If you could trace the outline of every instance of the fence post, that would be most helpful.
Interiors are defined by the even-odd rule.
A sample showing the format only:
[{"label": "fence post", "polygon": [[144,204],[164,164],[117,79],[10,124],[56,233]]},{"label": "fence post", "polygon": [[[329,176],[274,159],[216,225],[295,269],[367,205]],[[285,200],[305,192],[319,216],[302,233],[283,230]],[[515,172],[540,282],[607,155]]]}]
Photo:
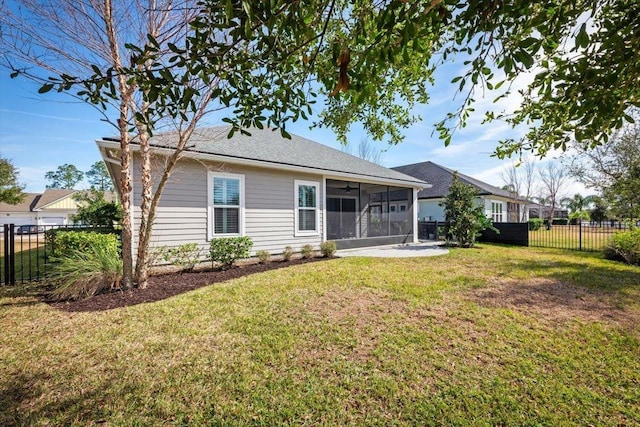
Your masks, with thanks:
[{"label": "fence post", "polygon": [[4,281],[5,285],[15,285],[15,245],[14,232],[15,224],[4,224]]},{"label": "fence post", "polygon": [[579,250],[582,251],[582,220],[580,219],[578,219],[579,225]]},{"label": "fence post", "polygon": [[8,229],[9,225],[4,223],[3,229],[3,233],[4,265],[3,278],[2,278],[4,285],[8,285],[9,281],[9,236]]},{"label": "fence post", "polygon": [[439,221],[435,220],[435,230],[434,234],[436,242],[437,241],[439,241],[438,222]]}]

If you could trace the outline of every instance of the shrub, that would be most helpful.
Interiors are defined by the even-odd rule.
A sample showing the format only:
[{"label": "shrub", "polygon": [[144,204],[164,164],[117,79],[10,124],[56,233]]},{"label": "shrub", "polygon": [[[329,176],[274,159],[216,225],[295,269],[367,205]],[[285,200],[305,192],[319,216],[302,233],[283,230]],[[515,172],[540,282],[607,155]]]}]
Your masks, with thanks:
[{"label": "shrub", "polygon": [[301,251],[303,258],[308,259],[312,258],[314,254],[314,249],[312,245],[310,244],[305,244],[301,249]]},{"label": "shrub", "polygon": [[539,218],[533,218],[528,220],[528,229],[531,231],[535,231],[539,230],[542,226],[543,224],[543,220]]},{"label": "shrub", "polygon": [[569,223],[569,219],[567,218],[554,218],[552,222],[552,225],[568,225]]},{"label": "shrub", "polygon": [[325,241],[320,245],[320,249],[323,256],[328,258],[332,258],[334,256],[337,249],[337,246],[335,241]]},{"label": "shrub", "polygon": [[455,239],[459,247],[470,247],[474,246],[476,239],[484,229],[489,229],[498,232],[493,226],[492,221],[485,216],[483,207],[477,205],[476,199],[478,192],[474,187],[465,184],[458,179],[457,172],[454,172],[453,180],[449,188],[449,192],[440,204],[444,208],[445,218],[445,240]]},{"label": "shrub", "polygon": [[286,246],[283,251],[282,254],[284,260],[286,261],[290,261],[294,253],[294,251],[292,247],[290,246]]},{"label": "shrub", "polygon": [[212,240],[210,246],[210,257],[213,263],[217,263],[224,269],[230,267],[236,260],[248,258],[253,244],[252,240],[248,237],[219,238]]},{"label": "shrub", "polygon": [[80,205],[76,213],[73,217],[73,221],[91,225],[109,227],[113,229],[114,223],[119,223],[122,217],[121,208],[116,202],[108,202],[105,198],[104,192],[95,189],[88,192],[84,192],[78,193],[74,198]]},{"label": "shrub", "polygon": [[261,264],[266,264],[270,262],[271,260],[271,256],[268,250],[258,250],[256,254]]},{"label": "shrub", "polygon": [[57,263],[53,264],[54,275],[52,281],[53,286],[52,297],[61,300],[74,300],[88,297],[111,290],[119,288],[122,275],[122,264],[119,253],[119,247],[107,246],[99,243],[91,242],[82,250],[74,249],[57,259]]},{"label": "shrub", "polygon": [[80,252],[93,251],[98,247],[103,247],[107,252],[112,253],[119,254],[120,244],[120,239],[118,235],[111,233],[106,233],[94,231],[77,231],[61,229],[57,229],[47,235],[46,239],[50,252],[51,256],[55,258],[69,254],[76,251]]},{"label": "shrub", "polygon": [[163,260],[181,268],[182,272],[188,272],[193,271],[194,267],[200,260],[203,252],[197,243],[187,243],[178,247],[170,248],[164,247],[159,249],[159,255]]},{"label": "shrub", "polygon": [[611,236],[610,240],[604,251],[604,255],[608,259],[623,261],[629,264],[636,265],[640,265],[640,228],[635,228],[630,230],[622,232],[617,232]]}]

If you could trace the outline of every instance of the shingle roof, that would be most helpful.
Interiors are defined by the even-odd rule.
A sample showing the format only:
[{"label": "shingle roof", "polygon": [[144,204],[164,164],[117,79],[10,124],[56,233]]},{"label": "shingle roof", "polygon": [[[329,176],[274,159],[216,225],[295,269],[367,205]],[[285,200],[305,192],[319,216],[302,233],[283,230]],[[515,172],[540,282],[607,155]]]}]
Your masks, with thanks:
[{"label": "shingle roof", "polygon": [[[296,166],[327,174],[334,172],[354,175],[363,177],[378,178],[400,181],[410,185],[423,187],[427,184],[421,180],[394,170],[375,164],[311,140],[292,134],[290,139],[283,138],[278,130],[266,129],[250,129],[251,136],[243,135],[238,132],[230,139],[226,138],[231,127],[225,126],[198,128],[190,139],[188,151],[195,153],[211,154],[239,160],[244,159],[285,166]],[[157,135],[151,139],[150,144],[156,147],[170,147],[175,144],[175,133],[171,132]]]},{"label": "shingle roof", "polygon": [[[391,168],[406,174],[428,182],[433,186],[422,190],[418,194],[418,198],[424,199],[445,197],[449,192],[449,188],[453,180],[454,171],[448,168],[429,161],[401,166]],[[495,195],[510,198],[514,197],[510,192],[486,183],[466,175],[458,173],[458,177],[461,182],[474,187],[479,191],[480,195]]]},{"label": "shingle roof", "polygon": [[25,193],[25,199],[20,203],[15,205],[11,205],[6,203],[0,202],[0,212],[31,212],[38,202],[41,196],[41,193]]},{"label": "shingle roof", "polygon": [[61,189],[47,189],[42,193],[26,193],[25,199],[20,203],[16,205],[11,205],[4,203],[0,203],[0,212],[31,212],[40,209],[69,195],[77,192],[77,190]]},{"label": "shingle roof", "polygon": [[36,205],[33,209],[35,210],[43,208],[47,205],[59,200],[72,194],[77,192],[77,190],[67,189],[46,189],[44,193],[41,196]]}]

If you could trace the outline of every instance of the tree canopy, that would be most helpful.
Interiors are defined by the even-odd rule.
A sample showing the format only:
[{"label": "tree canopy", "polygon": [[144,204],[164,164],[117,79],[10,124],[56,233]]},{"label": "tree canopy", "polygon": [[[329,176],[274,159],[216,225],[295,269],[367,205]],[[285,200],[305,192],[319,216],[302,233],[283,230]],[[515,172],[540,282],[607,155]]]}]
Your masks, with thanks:
[{"label": "tree canopy", "polygon": [[[572,175],[589,187],[596,189],[609,207],[611,214],[618,217],[633,218],[640,218],[640,124],[634,123],[625,126],[611,137],[608,144],[588,150],[578,148],[578,153],[574,155],[569,169]],[[636,117],[640,116],[636,110],[632,114]]]},{"label": "tree canopy", "polygon": [[[502,141],[495,151],[500,157],[528,150],[544,155],[551,148],[565,148],[572,139],[589,146],[606,143],[612,131],[632,118],[626,113],[631,106],[639,106],[640,46],[637,17],[640,13],[638,2],[629,0],[546,1],[542,2],[426,1],[321,0],[253,2],[201,0],[184,43],[163,45],[151,34],[145,46],[128,45],[134,63],[120,70],[96,69],[93,76],[61,76],[59,88],[66,89],[81,82],[85,87],[79,94],[99,103],[110,98],[118,71],[136,77],[155,107],[140,113],[138,119],[152,123],[151,114],[178,116],[193,108],[192,99],[198,95],[198,89],[184,84],[194,77],[222,80],[212,97],[230,110],[224,120],[234,125],[233,132],[253,126],[286,127],[287,121],[308,118],[313,103],[320,99],[325,103],[316,124],[333,128],[344,142],[350,124],[359,121],[375,140],[386,138],[394,144],[402,140],[402,129],[420,119],[411,113],[416,103],[427,103],[436,68],[453,59],[467,68],[452,80],[465,96],[456,110],[436,125],[446,144],[450,142],[452,129],[466,124],[479,91],[494,91],[497,97],[510,96],[511,84],[522,74],[534,75],[531,83],[521,91],[522,102],[515,112],[488,111],[487,120],[502,118],[515,126],[523,125],[531,127],[524,139]],[[43,91],[56,87],[53,81],[43,86]]]},{"label": "tree canopy", "polygon": [[23,193],[24,185],[20,184],[18,180],[19,178],[19,172],[11,162],[11,161],[1,156],[0,157],[0,202],[14,205],[20,203],[24,200],[25,194]]},{"label": "tree canopy", "polygon": [[113,191],[113,187],[111,179],[104,161],[98,161],[93,164],[89,170],[85,174],[90,184],[92,189],[103,192],[106,191]]},{"label": "tree canopy", "polygon": [[83,178],[84,174],[82,171],[78,170],[76,166],[71,164],[65,164],[60,166],[54,171],[46,171],[45,178],[51,182],[47,184],[47,188],[73,189]]}]

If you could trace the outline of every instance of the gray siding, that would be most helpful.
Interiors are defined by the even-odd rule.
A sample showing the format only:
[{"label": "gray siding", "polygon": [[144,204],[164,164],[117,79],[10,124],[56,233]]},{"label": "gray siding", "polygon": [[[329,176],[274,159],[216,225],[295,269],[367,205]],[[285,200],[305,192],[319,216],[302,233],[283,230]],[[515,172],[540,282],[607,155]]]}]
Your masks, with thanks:
[{"label": "gray siding", "polygon": [[[181,160],[166,187],[158,208],[152,238],[152,246],[178,246],[185,243],[195,242],[208,250],[209,244],[207,237],[207,174],[208,170],[226,173],[243,174],[245,179],[245,188],[244,235],[249,236],[254,242],[253,253],[259,250],[266,250],[273,254],[280,254],[286,246],[291,246],[297,251],[306,244],[310,244],[317,248],[322,240],[324,194],[318,194],[320,212],[319,235],[315,236],[295,237],[294,188],[295,180],[317,181],[322,193],[322,176],[288,172],[260,168],[197,162],[192,160]],[[137,237],[141,201],[140,186],[139,158],[134,159],[134,229]]]}]

